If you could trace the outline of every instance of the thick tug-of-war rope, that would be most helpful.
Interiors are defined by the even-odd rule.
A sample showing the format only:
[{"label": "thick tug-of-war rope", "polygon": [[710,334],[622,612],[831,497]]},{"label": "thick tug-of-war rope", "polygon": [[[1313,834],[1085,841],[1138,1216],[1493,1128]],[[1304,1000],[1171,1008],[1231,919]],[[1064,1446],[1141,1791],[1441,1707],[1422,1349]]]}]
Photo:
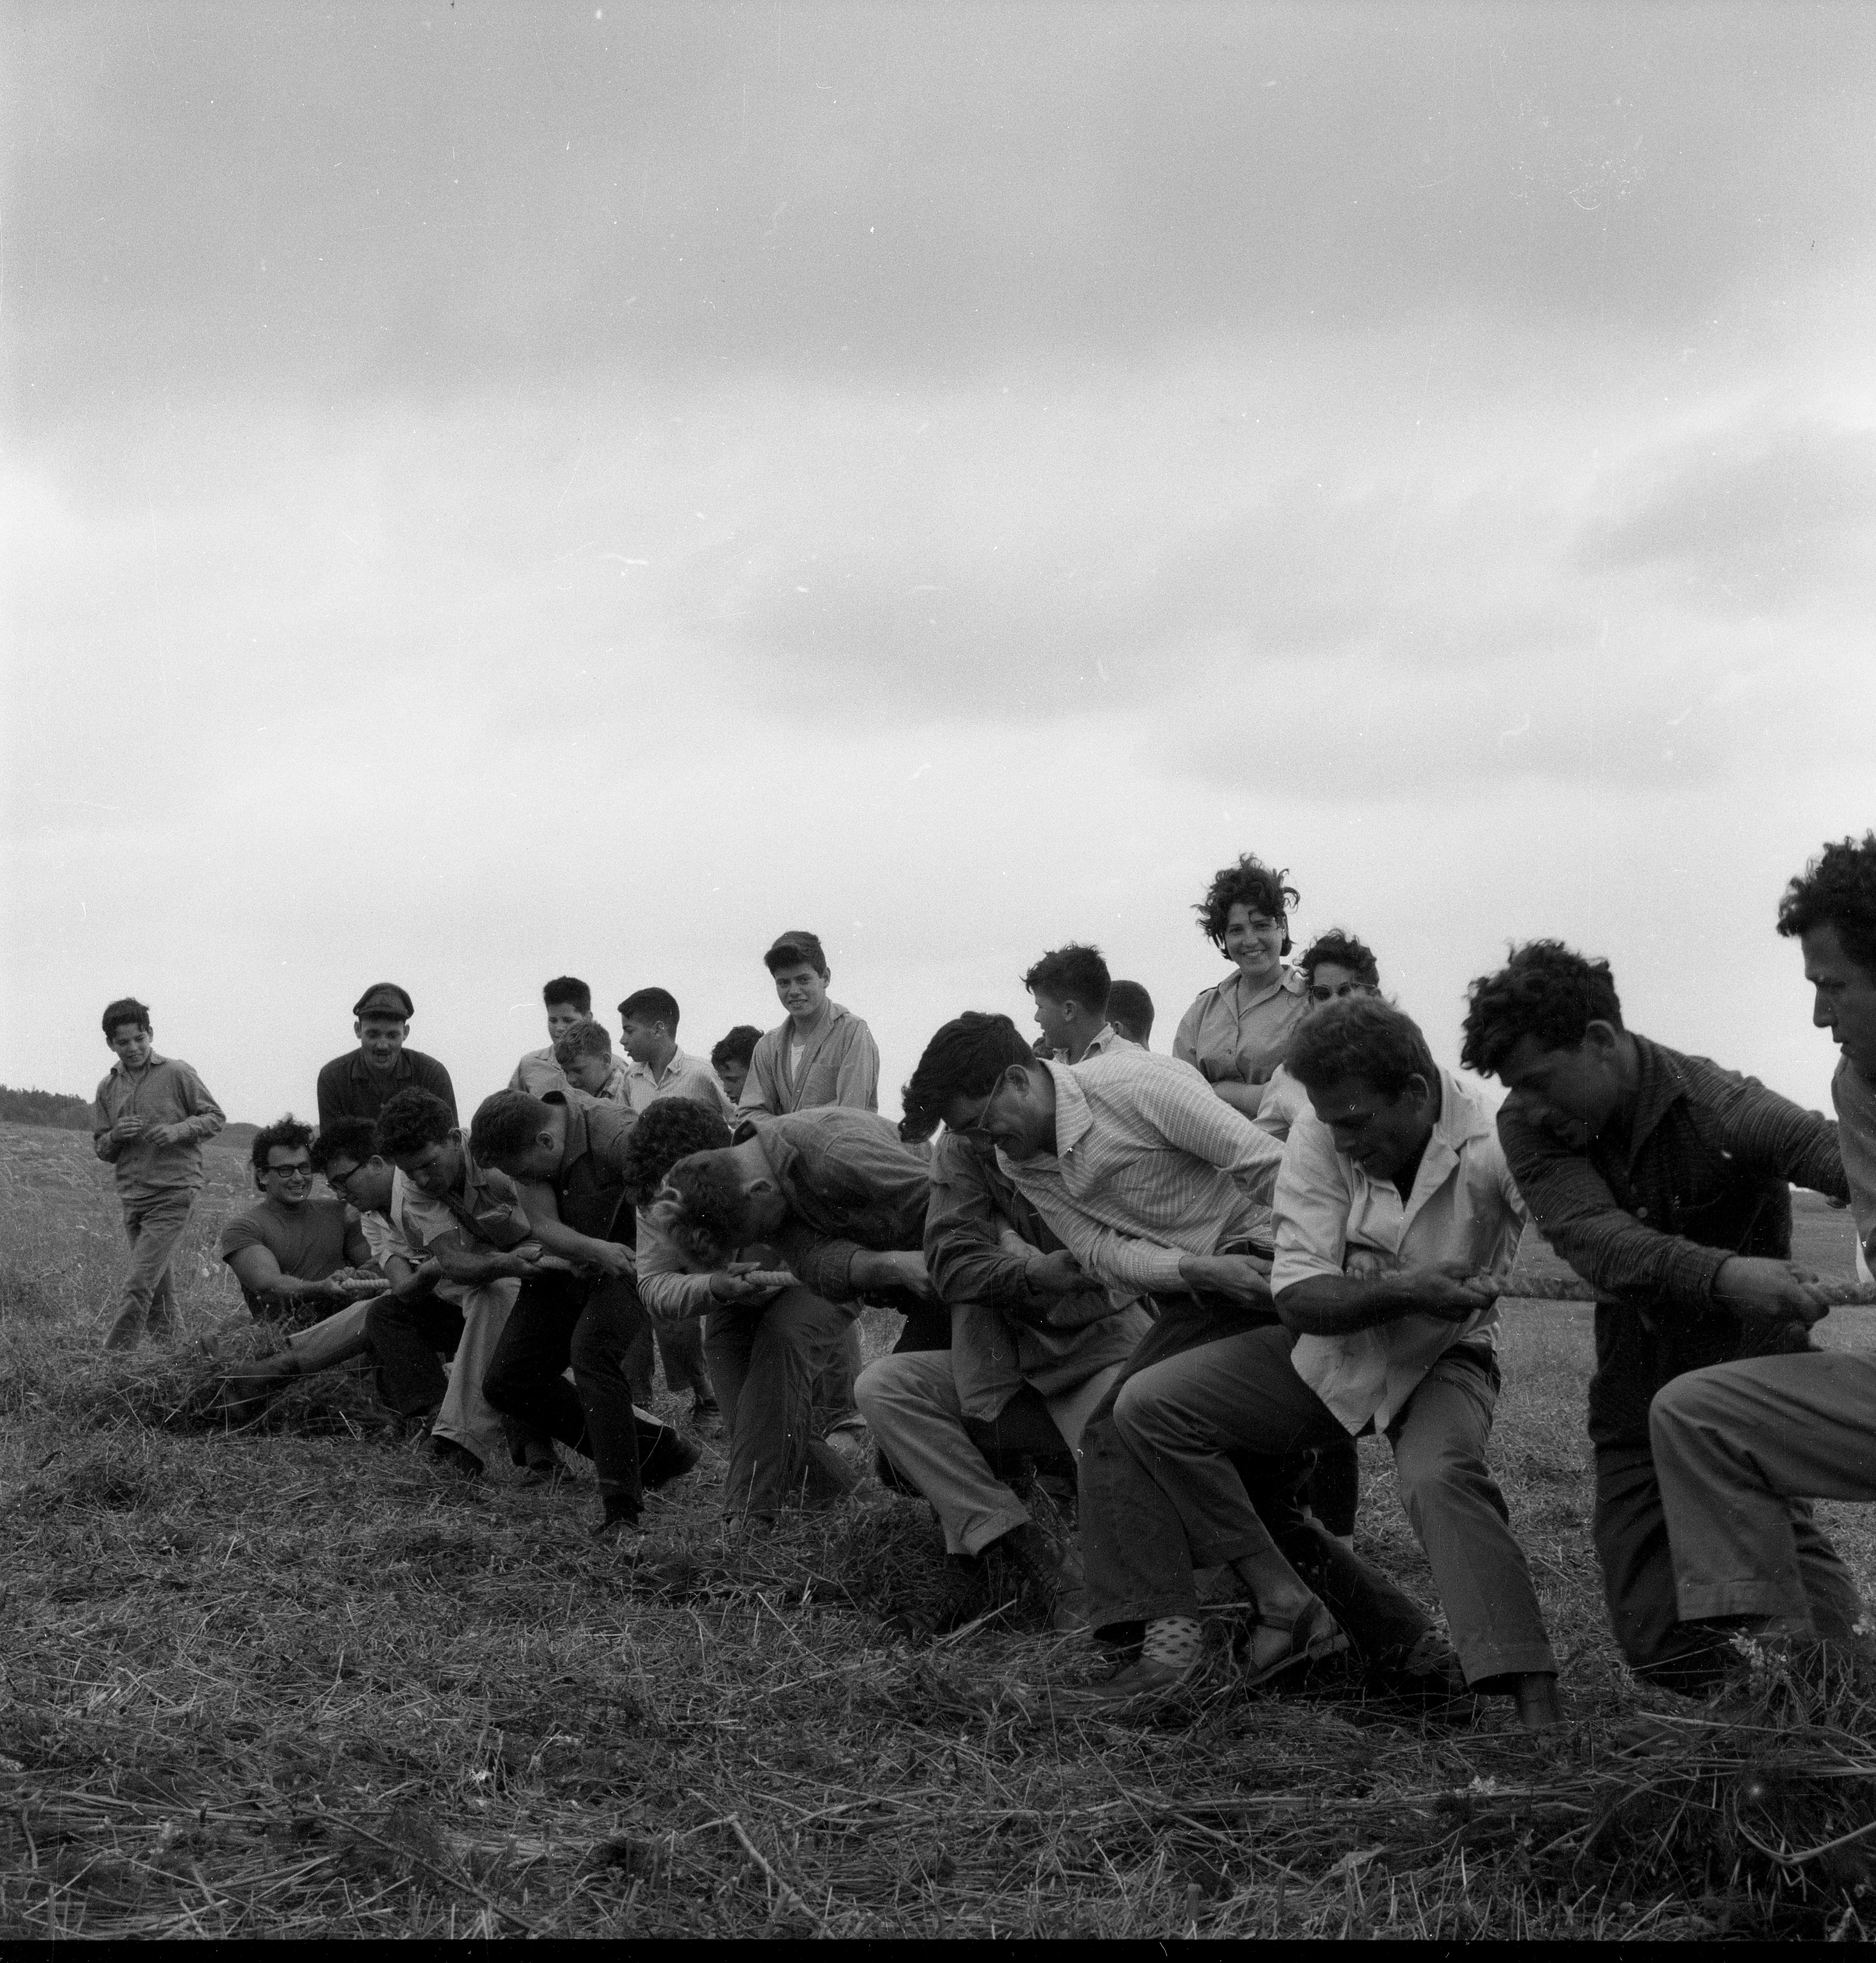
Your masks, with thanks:
[{"label": "thick tug-of-war rope", "polygon": [[[1590,1285],[1574,1275],[1565,1276],[1499,1279],[1483,1276],[1477,1278],[1477,1286],[1510,1299],[1592,1302],[1598,1299]],[[1876,1286],[1859,1282],[1820,1282],[1804,1284],[1807,1295],[1818,1306],[1876,1305]]]}]

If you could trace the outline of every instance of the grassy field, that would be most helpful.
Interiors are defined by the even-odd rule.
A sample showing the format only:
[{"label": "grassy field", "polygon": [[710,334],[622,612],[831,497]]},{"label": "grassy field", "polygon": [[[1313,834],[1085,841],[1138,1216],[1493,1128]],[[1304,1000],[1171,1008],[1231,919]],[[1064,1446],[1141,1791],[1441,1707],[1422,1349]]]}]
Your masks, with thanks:
[{"label": "grassy field", "polygon": [[[916,1649],[886,1635],[880,1615],[930,1582],[940,1548],[924,1507],[876,1491],[751,1544],[726,1536],[716,1519],[716,1458],[654,1510],[655,1542],[636,1570],[589,1540],[590,1482],[547,1494],[455,1482],[393,1439],[355,1372],[295,1391],[258,1431],[207,1430],[187,1415],[193,1367],[180,1352],[108,1359],[98,1351],[121,1254],[115,1200],[82,1135],[0,1126],[0,1583],[6,1594],[0,1715],[0,1936],[576,1935],[1674,1936],[1864,1933],[1869,1842],[1810,1852],[1876,1814],[1876,1739],[1861,1682],[1768,1676],[1759,1726],[1721,1725],[1630,1684],[1606,1636],[1589,1545],[1581,1407],[1590,1358],[1586,1308],[1512,1306],[1496,1456],[1563,1660],[1570,1726],[1533,1740],[1495,1703],[1430,1720],[1329,1680],[1282,1697],[1244,1694],[1223,1657],[1189,1705],[1148,1725],[1068,1719],[1048,1690],[1098,1669],[1086,1643],[994,1625]],[[213,1239],[248,1188],[243,1160],[219,1150],[178,1273],[187,1328],[199,1333],[240,1311]],[[1365,1445],[1362,1544],[1426,1599],[1426,1567],[1399,1513],[1385,1453]],[[1850,1260],[1844,1216],[1805,1206],[1804,1251],[1839,1273]],[[1865,1584],[1876,1580],[1876,1542],[1854,1510],[1824,1510]],[[1849,1310],[1826,1325],[1837,1344],[1876,1344],[1871,1314]]]}]

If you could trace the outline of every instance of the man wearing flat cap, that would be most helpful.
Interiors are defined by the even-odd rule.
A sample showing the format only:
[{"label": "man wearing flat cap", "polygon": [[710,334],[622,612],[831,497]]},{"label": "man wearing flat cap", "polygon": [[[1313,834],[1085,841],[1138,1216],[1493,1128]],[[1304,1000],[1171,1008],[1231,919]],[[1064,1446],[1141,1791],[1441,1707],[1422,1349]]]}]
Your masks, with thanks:
[{"label": "man wearing flat cap", "polygon": [[414,1086],[441,1099],[455,1117],[456,1105],[450,1078],[441,1063],[405,1046],[414,1005],[408,992],[394,983],[382,982],[371,985],[353,1007],[358,1047],[331,1061],[320,1070],[317,1081],[319,1122],[322,1132],[338,1118],[359,1118],[375,1122],[383,1105],[397,1092]]}]

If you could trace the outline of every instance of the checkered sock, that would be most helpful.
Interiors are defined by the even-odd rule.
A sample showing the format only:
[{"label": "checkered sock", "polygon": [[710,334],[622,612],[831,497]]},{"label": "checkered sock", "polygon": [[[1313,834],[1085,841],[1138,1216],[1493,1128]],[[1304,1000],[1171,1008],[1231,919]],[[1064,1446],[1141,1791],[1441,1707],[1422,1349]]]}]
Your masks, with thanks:
[{"label": "checkered sock", "polygon": [[1202,1633],[1199,1621],[1185,1616],[1168,1616],[1153,1619],[1147,1625],[1141,1653],[1142,1661],[1170,1667],[1183,1673],[1196,1664],[1202,1645]]}]

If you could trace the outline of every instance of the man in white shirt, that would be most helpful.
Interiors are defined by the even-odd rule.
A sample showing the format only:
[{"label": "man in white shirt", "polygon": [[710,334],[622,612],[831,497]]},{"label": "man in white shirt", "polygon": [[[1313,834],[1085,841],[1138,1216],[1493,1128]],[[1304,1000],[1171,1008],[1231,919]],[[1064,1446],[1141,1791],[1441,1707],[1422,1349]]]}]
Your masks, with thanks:
[{"label": "man in white shirt", "polygon": [[634,1113],[642,1113],[655,1098],[673,1095],[691,1097],[717,1113],[728,1124],[734,1124],[736,1111],[709,1064],[683,1051],[676,1042],[680,1013],[677,999],[662,988],[647,988],[636,991],[619,1004],[623,1047],[629,1062],[626,1074],[627,1100]]},{"label": "man in white shirt", "polygon": [[1404,1506],[1427,1555],[1468,1686],[1511,1693],[1527,1728],[1559,1722],[1555,1664],[1526,1564],[1485,1456],[1497,1391],[1497,1283],[1509,1273],[1525,1215],[1484,1100],[1434,1063],[1418,1026],[1383,1001],[1356,996],[1327,1007],[1298,1027],[1287,1059],[1313,1106],[1292,1127],[1276,1189],[1276,1254],[1270,1282],[1282,1326],[1251,1331],[1138,1372],[1117,1398],[1115,1423],[1128,1447],[1174,1503],[1199,1562],[1231,1559],[1237,1550],[1240,1484],[1225,1455],[1235,1448],[1284,1455],[1373,1430],[1393,1445]]},{"label": "man in white shirt", "polygon": [[545,1047],[523,1054],[511,1074],[507,1087],[538,1098],[551,1090],[565,1091],[568,1087],[554,1055],[554,1044],[578,1023],[591,1017],[591,991],[586,982],[569,975],[555,977],[543,985],[543,995],[549,1041]]},{"label": "man in white shirt", "polygon": [[1109,969],[1098,948],[1071,943],[1041,957],[1023,977],[1034,1002],[1034,1018],[1053,1061],[1077,1065],[1090,1054],[1103,1053],[1119,1039],[1108,1020],[1108,1001],[1112,984]]}]

